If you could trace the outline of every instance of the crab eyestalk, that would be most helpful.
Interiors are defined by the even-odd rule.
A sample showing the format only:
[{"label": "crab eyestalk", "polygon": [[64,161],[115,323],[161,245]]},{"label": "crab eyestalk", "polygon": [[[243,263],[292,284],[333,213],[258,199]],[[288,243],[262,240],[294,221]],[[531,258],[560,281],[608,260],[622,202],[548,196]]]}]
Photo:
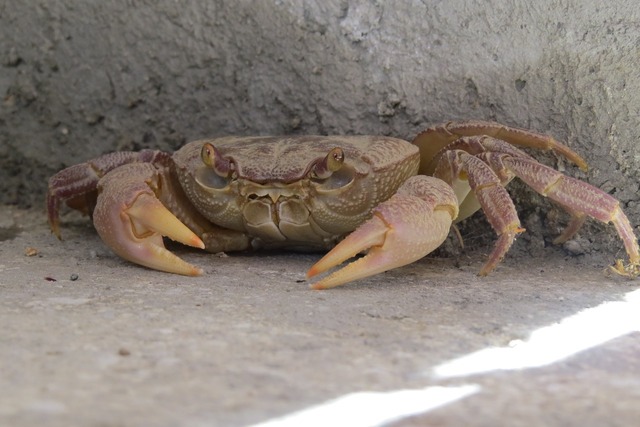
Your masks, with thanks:
[{"label": "crab eyestalk", "polygon": [[345,158],[343,150],[339,147],[335,147],[331,149],[325,158],[315,164],[313,170],[313,174],[316,178],[320,179],[324,179],[329,178],[332,174],[340,169],[344,165]]},{"label": "crab eyestalk", "polygon": [[232,165],[231,161],[223,156],[217,148],[213,145],[209,143],[205,143],[202,148],[201,153],[201,159],[205,165],[212,168],[219,176],[224,177],[228,176],[232,169]]}]

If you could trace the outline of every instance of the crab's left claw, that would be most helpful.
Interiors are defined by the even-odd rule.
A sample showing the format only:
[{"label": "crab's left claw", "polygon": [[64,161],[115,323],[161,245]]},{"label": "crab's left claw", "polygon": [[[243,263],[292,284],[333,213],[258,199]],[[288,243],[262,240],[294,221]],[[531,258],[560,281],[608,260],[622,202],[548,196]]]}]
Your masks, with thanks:
[{"label": "crab's left claw", "polygon": [[187,245],[203,249],[205,246],[201,239],[184,224],[157,199],[151,188],[161,188],[159,175],[153,166],[143,163],[122,166],[106,175],[100,182],[98,187],[100,191],[96,207],[93,213],[94,225],[101,238],[116,254],[132,262],[157,270],[191,276],[201,275],[203,270],[186,262],[165,248],[163,241],[163,236]]},{"label": "crab's left claw", "polygon": [[372,217],[344,239],[309,270],[307,276],[311,278],[332,268],[363,251],[369,251],[366,255],[313,284],[313,289],[327,289],[411,263],[425,256],[439,246],[447,237],[450,227],[458,212],[458,202],[453,190],[442,181],[436,178],[424,176],[416,176],[411,178],[400,187],[398,193],[375,209]]}]

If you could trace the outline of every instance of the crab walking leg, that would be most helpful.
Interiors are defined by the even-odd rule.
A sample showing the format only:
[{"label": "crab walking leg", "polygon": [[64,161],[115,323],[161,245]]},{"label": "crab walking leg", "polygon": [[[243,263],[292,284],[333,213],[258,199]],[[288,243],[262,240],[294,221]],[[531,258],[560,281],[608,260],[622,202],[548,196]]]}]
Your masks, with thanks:
[{"label": "crab walking leg", "polygon": [[524,129],[506,126],[494,122],[476,121],[450,122],[430,128],[419,134],[412,142],[419,147],[424,166],[424,171],[421,167],[420,173],[432,174],[435,165],[430,162],[440,149],[462,137],[469,136],[490,136],[518,146],[544,150],[550,150],[566,158],[575,164],[583,171],[587,171],[587,163],[581,156],[567,146],[549,136]]},{"label": "crab walking leg", "polygon": [[319,261],[308,271],[307,276],[311,278],[336,266],[363,251],[369,250],[365,256],[336,271],[312,285],[313,289],[327,289],[411,263],[423,257],[438,247],[447,237],[450,227],[458,212],[457,199],[451,188],[444,182],[436,178],[424,176],[414,176],[405,182],[394,196],[379,205],[373,212],[373,217],[349,235]]},{"label": "crab walking leg", "polygon": [[123,166],[104,176],[98,185],[99,195],[94,214],[94,226],[104,242],[118,255],[130,261],[153,269],[190,276],[202,275],[202,270],[184,261],[164,248],[162,235],[187,245],[204,249],[203,241],[173,215],[156,197],[152,188],[162,188],[160,173],[152,165],[144,163]]},{"label": "crab walking leg", "polygon": [[47,202],[48,220],[52,232],[61,240],[59,213],[60,202],[66,202],[69,206],[86,214],[91,214],[96,204],[98,182],[105,174],[114,169],[125,164],[145,162],[146,163],[166,163],[169,157],[166,153],[154,150],[144,150],[140,152],[120,152],[110,153],[84,163],[73,165],[59,172],[50,178],[48,184]]},{"label": "crab walking leg", "polygon": [[[459,149],[477,157],[490,166],[500,179],[502,187],[506,187],[515,175],[511,170],[504,165],[503,159],[508,158],[520,158],[529,160],[532,163],[539,164],[535,159],[516,147],[504,141],[486,136],[474,136],[470,137],[463,137],[449,144],[446,149],[441,152],[441,156],[449,151]],[[560,244],[569,240],[577,233],[584,223],[587,217],[585,213],[573,209],[565,205],[564,208],[571,215],[571,219],[564,231],[552,242],[555,244]],[[475,206],[471,203],[475,196],[461,203],[459,216],[457,222],[465,218],[475,211]],[[450,170],[448,179],[444,178],[445,181],[450,182],[450,174],[454,171]],[[437,174],[443,171],[436,171]],[[478,202],[477,207],[481,207]]]},{"label": "crab walking leg", "polygon": [[573,236],[584,220],[583,216],[586,215],[604,223],[613,223],[623,243],[630,263],[626,265],[619,259],[612,270],[621,275],[633,277],[640,275],[640,251],[637,238],[629,221],[620,206],[620,202],[605,192],[587,183],[564,175],[558,171],[529,159],[505,157],[502,161],[504,165],[537,192],[561,204],[573,217],[567,229],[560,235],[561,240]]},{"label": "crab walking leg", "polygon": [[440,158],[436,172],[436,176],[442,179],[453,187],[458,185],[460,181],[468,180],[468,184],[482,209],[487,219],[498,236],[497,241],[492,252],[479,273],[480,276],[486,276],[500,263],[514,242],[517,235],[525,231],[521,226],[516,209],[510,196],[503,186],[503,182],[493,169],[479,158],[461,150],[446,151]]}]

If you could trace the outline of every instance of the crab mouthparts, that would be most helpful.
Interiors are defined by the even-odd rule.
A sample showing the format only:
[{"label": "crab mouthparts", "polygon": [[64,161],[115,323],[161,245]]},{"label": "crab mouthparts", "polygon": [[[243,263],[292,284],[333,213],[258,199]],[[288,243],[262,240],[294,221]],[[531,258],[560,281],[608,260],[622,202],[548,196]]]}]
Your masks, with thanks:
[{"label": "crab mouthparts", "polygon": [[255,199],[268,197],[275,205],[281,197],[286,199],[291,198],[300,198],[302,194],[302,187],[299,182],[288,184],[278,183],[264,184],[260,184],[252,182],[247,182],[240,190],[240,194],[248,200],[255,200]]},{"label": "crab mouthparts", "polygon": [[293,194],[288,192],[278,191],[264,191],[262,192],[258,192],[250,194],[247,197],[248,200],[254,200],[267,197],[271,200],[274,205],[278,203],[278,201],[281,197],[288,198],[293,196]]},{"label": "crab mouthparts", "polygon": [[289,184],[281,184],[277,183],[268,185],[254,184],[246,187],[247,192],[243,194],[246,200],[242,209],[243,222],[246,232],[255,239],[253,244],[268,247],[308,248],[323,249],[330,246],[326,239],[330,234],[320,229],[314,221],[305,202],[305,193],[300,182]]}]

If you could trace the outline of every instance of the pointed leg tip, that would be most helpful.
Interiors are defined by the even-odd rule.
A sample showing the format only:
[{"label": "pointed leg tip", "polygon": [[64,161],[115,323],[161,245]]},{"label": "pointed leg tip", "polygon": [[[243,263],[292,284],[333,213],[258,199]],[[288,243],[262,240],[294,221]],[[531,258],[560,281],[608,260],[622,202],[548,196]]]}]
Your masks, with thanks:
[{"label": "pointed leg tip", "polygon": [[640,277],[640,263],[632,262],[626,265],[622,259],[617,259],[615,264],[609,267],[609,271],[610,271],[620,276],[626,277],[630,279],[634,279]]},{"label": "pointed leg tip", "polygon": [[61,231],[60,230],[59,226],[57,226],[51,225],[51,232],[58,240],[62,241]]}]

